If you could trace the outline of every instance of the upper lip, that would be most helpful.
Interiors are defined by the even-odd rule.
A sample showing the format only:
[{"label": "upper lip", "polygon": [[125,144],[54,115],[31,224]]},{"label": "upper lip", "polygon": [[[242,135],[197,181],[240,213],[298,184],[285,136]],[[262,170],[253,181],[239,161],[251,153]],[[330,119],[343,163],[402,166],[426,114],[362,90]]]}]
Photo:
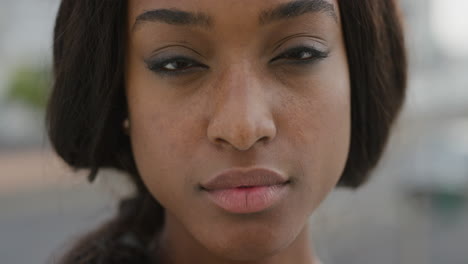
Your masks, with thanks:
[{"label": "upper lip", "polygon": [[202,188],[209,191],[215,190],[236,188],[241,187],[269,186],[283,184],[288,182],[287,178],[281,174],[273,170],[262,168],[255,168],[249,169],[236,168],[232,169],[225,170],[220,173],[216,175],[210,180],[202,185]]}]

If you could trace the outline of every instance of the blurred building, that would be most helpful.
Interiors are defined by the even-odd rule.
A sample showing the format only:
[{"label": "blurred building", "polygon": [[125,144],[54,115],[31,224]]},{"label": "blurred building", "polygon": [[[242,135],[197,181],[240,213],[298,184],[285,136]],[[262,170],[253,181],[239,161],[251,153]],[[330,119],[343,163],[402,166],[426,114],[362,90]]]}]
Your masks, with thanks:
[{"label": "blurred building", "polygon": [[30,0],[6,0],[1,2],[0,15],[0,151],[14,148],[43,145],[45,140],[43,121],[43,113],[34,108],[30,108],[19,102],[8,100],[8,93],[11,80],[17,71],[24,69],[45,69],[50,67],[53,24],[59,1],[55,0],[34,1]]}]

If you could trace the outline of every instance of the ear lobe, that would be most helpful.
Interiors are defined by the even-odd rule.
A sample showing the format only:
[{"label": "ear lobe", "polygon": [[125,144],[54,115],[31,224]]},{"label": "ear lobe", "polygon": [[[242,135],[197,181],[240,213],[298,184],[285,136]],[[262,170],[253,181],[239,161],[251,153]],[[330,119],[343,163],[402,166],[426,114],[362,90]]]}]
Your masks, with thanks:
[{"label": "ear lobe", "polygon": [[123,130],[126,135],[129,135],[130,126],[130,122],[128,118],[126,118],[123,122],[122,124]]}]

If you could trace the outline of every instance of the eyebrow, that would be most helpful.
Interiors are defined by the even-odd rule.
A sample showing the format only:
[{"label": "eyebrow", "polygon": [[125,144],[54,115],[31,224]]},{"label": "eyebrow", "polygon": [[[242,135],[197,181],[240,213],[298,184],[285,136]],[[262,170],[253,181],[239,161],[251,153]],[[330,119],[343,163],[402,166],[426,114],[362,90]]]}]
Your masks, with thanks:
[{"label": "eyebrow", "polygon": [[[260,13],[259,18],[259,24],[263,25],[277,21],[297,17],[309,13],[323,12],[329,15],[337,21],[338,17],[335,11],[334,5],[325,0],[296,0],[291,2],[282,4],[278,6]],[[188,12],[174,8],[169,9],[160,9],[148,10],[137,16],[136,20],[131,31],[135,31],[139,25],[148,22],[159,22],[172,25],[187,26],[200,26],[208,29],[212,27],[213,23],[213,18],[208,14],[200,12]]]},{"label": "eyebrow", "polygon": [[325,13],[332,17],[336,21],[338,21],[338,17],[335,11],[334,5],[325,0],[298,0],[287,3],[281,4],[279,6],[267,11],[261,12],[259,19],[259,23],[262,25],[280,20],[282,20],[297,17],[303,15],[307,13],[315,13],[320,12]]},{"label": "eyebrow", "polygon": [[212,18],[207,14],[199,12],[198,13],[188,12],[180,10],[173,8],[169,9],[161,9],[149,10],[144,12],[137,17],[132,30],[134,31],[138,26],[144,22],[160,22],[172,25],[180,25],[201,26],[207,28],[211,27],[212,23]]}]

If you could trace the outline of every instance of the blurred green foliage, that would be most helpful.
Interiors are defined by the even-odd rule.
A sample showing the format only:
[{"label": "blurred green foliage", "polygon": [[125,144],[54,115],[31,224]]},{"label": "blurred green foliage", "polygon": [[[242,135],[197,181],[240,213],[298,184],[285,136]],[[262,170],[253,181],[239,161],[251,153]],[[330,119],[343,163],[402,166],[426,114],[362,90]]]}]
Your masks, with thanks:
[{"label": "blurred green foliage", "polygon": [[40,67],[27,65],[29,66],[22,66],[16,69],[9,79],[7,95],[7,99],[13,101],[18,101],[37,110],[41,110],[45,109],[46,104],[51,84],[51,73],[48,67],[44,66]]}]

